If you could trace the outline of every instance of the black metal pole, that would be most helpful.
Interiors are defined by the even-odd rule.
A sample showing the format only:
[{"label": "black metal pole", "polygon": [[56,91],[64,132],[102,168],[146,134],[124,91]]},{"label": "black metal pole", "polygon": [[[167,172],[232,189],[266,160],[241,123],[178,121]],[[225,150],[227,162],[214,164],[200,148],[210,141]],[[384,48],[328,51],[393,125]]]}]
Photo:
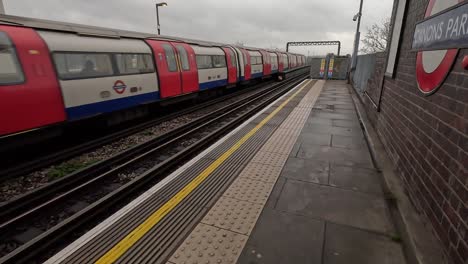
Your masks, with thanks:
[{"label": "black metal pole", "polygon": [[159,17],[158,4],[156,4],[156,8],[157,22],[157,27],[158,35],[160,35],[160,28]]},{"label": "black metal pole", "polygon": [[362,13],[363,5],[363,0],[360,1],[360,6],[358,16],[358,20],[355,38],[355,44],[353,54],[353,61],[351,70],[353,70],[356,68],[357,64],[357,58],[359,46],[360,38],[360,29]]}]

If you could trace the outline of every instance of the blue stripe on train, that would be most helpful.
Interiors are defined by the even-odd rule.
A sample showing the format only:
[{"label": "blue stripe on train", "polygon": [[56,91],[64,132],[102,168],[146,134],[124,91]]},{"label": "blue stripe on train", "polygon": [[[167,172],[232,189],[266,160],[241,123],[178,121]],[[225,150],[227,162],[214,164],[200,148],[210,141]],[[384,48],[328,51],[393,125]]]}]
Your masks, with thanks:
[{"label": "blue stripe on train", "polygon": [[263,76],[263,73],[261,72],[253,74],[251,76],[252,79],[257,78],[259,78]]},{"label": "blue stripe on train", "polygon": [[127,97],[117,99],[94,103],[72,107],[65,109],[69,120],[76,120],[98,115],[103,113],[107,113],[124,109],[148,103],[157,101],[160,99],[159,92],[153,92],[149,93]]},{"label": "blue stripe on train", "polygon": [[223,80],[218,80],[209,82],[201,83],[199,84],[200,90],[203,90],[210,89],[218,87],[225,86],[228,84],[228,80],[226,79],[221,79]]}]

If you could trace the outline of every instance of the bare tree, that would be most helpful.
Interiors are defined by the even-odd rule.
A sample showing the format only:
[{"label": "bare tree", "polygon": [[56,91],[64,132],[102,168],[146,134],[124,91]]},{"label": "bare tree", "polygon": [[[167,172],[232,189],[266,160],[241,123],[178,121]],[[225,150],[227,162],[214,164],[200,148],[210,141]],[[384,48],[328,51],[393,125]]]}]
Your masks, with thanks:
[{"label": "bare tree", "polygon": [[365,36],[362,40],[363,46],[360,51],[367,54],[381,52],[385,51],[389,39],[390,33],[390,17],[380,23],[376,23],[371,26],[367,28],[367,32]]}]

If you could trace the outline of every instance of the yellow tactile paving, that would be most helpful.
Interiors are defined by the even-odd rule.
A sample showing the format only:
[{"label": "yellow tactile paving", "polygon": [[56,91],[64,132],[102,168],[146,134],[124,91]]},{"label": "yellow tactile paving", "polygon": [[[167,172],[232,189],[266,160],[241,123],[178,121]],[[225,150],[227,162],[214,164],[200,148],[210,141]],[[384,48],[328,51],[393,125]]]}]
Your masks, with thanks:
[{"label": "yellow tactile paving", "polygon": [[267,182],[249,179],[247,178],[237,178],[224,194],[223,196],[233,198],[244,201],[247,201],[264,205],[266,203],[275,183],[276,182]]},{"label": "yellow tactile paving", "polygon": [[259,215],[263,208],[262,205],[223,196],[218,201],[204,218],[201,222],[210,225],[225,229],[232,230],[240,234],[249,235],[255,224]]},{"label": "yellow tactile paving", "polygon": [[[297,106],[258,152],[207,215],[176,251],[170,259],[174,264],[193,263],[235,263],[240,255],[251,232],[281,172],[282,167],[287,160],[288,156],[301,132],[314,105],[324,85],[324,81],[317,81]],[[213,240],[211,237],[223,234],[226,239]]]},{"label": "yellow tactile paving", "polygon": [[276,181],[276,177],[272,177],[282,172],[282,167],[280,166],[272,166],[259,163],[256,163],[250,162],[245,168],[239,176],[239,177],[246,178],[253,180],[268,182],[274,182]]},{"label": "yellow tactile paving", "polygon": [[240,234],[213,226],[200,223],[172,256],[169,260],[171,263],[178,264],[198,264],[207,263],[211,264],[224,263],[235,263],[237,260],[248,238],[248,236]]}]

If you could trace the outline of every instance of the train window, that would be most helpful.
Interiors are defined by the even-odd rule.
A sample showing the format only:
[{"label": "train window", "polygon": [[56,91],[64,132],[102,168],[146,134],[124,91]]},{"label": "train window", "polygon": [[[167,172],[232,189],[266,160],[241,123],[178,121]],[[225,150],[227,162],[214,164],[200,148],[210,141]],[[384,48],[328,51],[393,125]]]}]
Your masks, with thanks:
[{"label": "train window", "polygon": [[262,64],[262,57],[260,56],[255,56],[255,60],[256,62],[252,64],[258,64],[256,65]]},{"label": "train window", "polygon": [[168,44],[162,44],[166,57],[167,64],[168,66],[168,70],[171,72],[176,72],[177,70],[177,64],[175,54],[173,48]]},{"label": "train window", "polygon": [[225,56],[221,55],[214,55],[213,57],[212,55],[213,65],[215,68],[219,68],[226,67],[226,60]]},{"label": "train window", "polygon": [[114,75],[110,54],[88,53],[71,53],[59,52],[54,54],[54,60],[58,73],[60,79],[65,80],[76,79],[93,78],[110,76]]},{"label": "train window", "polygon": [[178,44],[177,49],[179,53],[182,66],[182,69],[185,71],[190,70],[190,67],[187,53],[184,47],[179,45]]},{"label": "train window", "polygon": [[152,56],[149,54],[115,54],[116,63],[120,74],[133,74],[150,73],[154,72],[154,65],[152,60]]},{"label": "train window", "polygon": [[18,60],[16,52],[9,38],[6,33],[0,32],[0,85],[18,84],[24,82],[24,75]]},{"label": "train window", "polygon": [[197,68],[200,69],[207,69],[212,68],[212,57],[208,55],[196,55]]},{"label": "train window", "polygon": [[278,57],[274,55],[270,55],[271,59],[271,63],[275,65],[278,64],[277,58]]}]

